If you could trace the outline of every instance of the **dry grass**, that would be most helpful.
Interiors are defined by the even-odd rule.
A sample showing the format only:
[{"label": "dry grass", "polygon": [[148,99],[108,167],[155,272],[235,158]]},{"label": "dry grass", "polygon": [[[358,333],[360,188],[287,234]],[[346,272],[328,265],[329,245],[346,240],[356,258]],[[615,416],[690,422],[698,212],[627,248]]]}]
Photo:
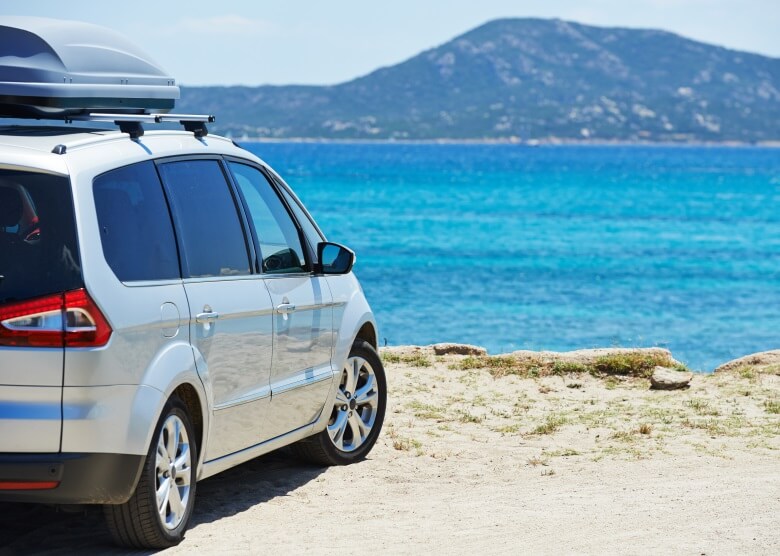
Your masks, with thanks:
[{"label": "dry grass", "polygon": [[547,416],[543,423],[536,426],[530,433],[534,435],[546,435],[555,433],[562,426],[568,422],[565,417],[554,414]]},{"label": "dry grass", "polygon": [[651,424],[647,423],[642,423],[639,427],[638,431],[640,432],[638,433],[645,435],[649,435],[652,433],[653,427]]},{"label": "dry grass", "polygon": [[592,374],[599,375],[611,375],[628,376],[644,378],[649,378],[652,373],[653,368],[658,366],[679,368],[669,356],[643,353],[637,352],[632,353],[616,354],[604,356],[597,359],[590,370]]},{"label": "dry grass", "polygon": [[423,353],[399,354],[391,352],[383,351],[381,357],[384,363],[395,364],[406,364],[415,367],[431,367],[433,364],[428,356]]},{"label": "dry grass", "polygon": [[765,412],[772,414],[780,414],[780,401],[776,400],[767,400],[764,402]]},{"label": "dry grass", "polygon": [[463,370],[486,369],[496,378],[512,375],[524,378],[531,378],[589,373],[594,376],[605,377],[619,376],[630,377],[649,378],[653,368],[657,366],[673,367],[683,371],[688,369],[680,368],[669,355],[636,352],[606,355],[598,358],[591,364],[562,361],[547,361],[540,358],[519,358],[511,355],[489,356],[468,356],[450,365],[452,369]]}]

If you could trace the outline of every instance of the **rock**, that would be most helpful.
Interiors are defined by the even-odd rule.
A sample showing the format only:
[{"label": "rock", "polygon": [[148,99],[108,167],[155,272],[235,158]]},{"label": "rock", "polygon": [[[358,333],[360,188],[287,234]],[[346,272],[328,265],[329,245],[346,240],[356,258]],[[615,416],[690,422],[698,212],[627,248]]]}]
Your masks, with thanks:
[{"label": "rock", "polygon": [[487,350],[483,347],[466,344],[448,343],[440,343],[432,345],[435,355],[462,355],[483,356],[487,356]]},{"label": "rock", "polygon": [[651,377],[651,389],[670,390],[688,388],[689,384],[693,377],[693,373],[680,371],[670,368],[657,366],[653,369],[653,373]]},{"label": "rock", "polygon": [[721,365],[715,369],[715,373],[732,371],[747,367],[753,367],[760,372],[768,367],[780,366],[780,350],[772,350],[744,356]]}]

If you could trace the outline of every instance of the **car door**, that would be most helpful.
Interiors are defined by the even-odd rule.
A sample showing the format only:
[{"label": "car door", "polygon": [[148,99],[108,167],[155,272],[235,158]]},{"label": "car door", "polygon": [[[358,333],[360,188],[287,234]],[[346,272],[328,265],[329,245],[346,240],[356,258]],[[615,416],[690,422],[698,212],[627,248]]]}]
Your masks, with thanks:
[{"label": "car door", "polygon": [[216,159],[181,159],[157,164],[169,198],[178,237],[184,285],[190,308],[190,333],[198,370],[211,397],[212,419],[206,450],[206,461],[258,444],[265,436],[263,430],[271,395],[270,382],[272,355],[273,305],[263,279],[252,272],[254,250],[247,238],[238,204],[227,179],[223,162]]},{"label": "car door", "polygon": [[252,224],[258,259],[274,309],[273,353],[271,371],[271,387],[272,397],[266,432],[270,436],[278,436],[313,422],[321,412],[332,383],[331,351],[333,344],[333,311],[331,294],[325,279],[312,274],[311,253],[301,240],[302,234],[285,203],[260,169],[253,165],[231,160],[229,166]]}]

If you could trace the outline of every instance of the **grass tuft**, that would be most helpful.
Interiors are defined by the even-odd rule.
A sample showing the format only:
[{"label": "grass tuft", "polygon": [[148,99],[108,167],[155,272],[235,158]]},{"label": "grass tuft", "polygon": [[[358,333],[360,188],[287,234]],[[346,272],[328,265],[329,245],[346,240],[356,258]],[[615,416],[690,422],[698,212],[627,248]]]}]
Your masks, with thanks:
[{"label": "grass tuft", "polygon": [[400,363],[401,359],[400,355],[392,352],[383,352],[379,355],[384,363]]},{"label": "grass tuft", "polygon": [[406,354],[400,354],[389,352],[383,352],[380,357],[384,363],[398,363],[407,364],[416,367],[428,367],[432,366],[432,362],[428,356],[422,353]]},{"label": "grass tuft", "polygon": [[651,354],[635,352],[628,353],[608,355],[598,358],[592,366],[592,374],[609,375],[630,376],[644,378],[650,378],[653,368],[657,366],[676,367],[669,356],[660,354]]},{"label": "grass tuft", "polygon": [[756,374],[754,369],[749,366],[743,366],[738,369],[738,373],[740,377],[745,379],[752,380],[756,378]]},{"label": "grass tuft", "polygon": [[552,434],[558,430],[559,428],[567,423],[567,419],[564,417],[552,414],[554,415],[548,415],[544,422],[536,426],[531,432],[531,434],[540,435]]},{"label": "grass tuft", "polygon": [[415,450],[419,452],[422,447],[422,443],[414,439],[402,437],[396,437],[393,441],[393,448],[399,451],[410,451]]},{"label": "grass tuft", "polygon": [[426,404],[413,400],[407,404],[407,407],[414,412],[415,417],[426,419],[441,420],[445,418],[444,409],[430,404]]},{"label": "grass tuft", "polygon": [[589,371],[589,367],[581,363],[571,362],[557,361],[552,364],[551,373],[555,375],[572,374],[585,373]]},{"label": "grass tuft", "polygon": [[477,424],[482,422],[485,419],[481,416],[472,414],[468,411],[464,410],[458,410],[458,420],[462,423],[473,423]]},{"label": "grass tuft", "polygon": [[780,414],[780,401],[776,400],[767,400],[764,402],[764,406],[767,413],[774,414]]}]

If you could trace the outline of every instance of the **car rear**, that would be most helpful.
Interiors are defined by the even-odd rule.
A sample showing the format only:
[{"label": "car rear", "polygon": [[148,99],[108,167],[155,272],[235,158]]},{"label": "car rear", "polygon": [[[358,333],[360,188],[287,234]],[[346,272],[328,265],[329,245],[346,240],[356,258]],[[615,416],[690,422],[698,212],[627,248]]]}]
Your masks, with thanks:
[{"label": "car rear", "polygon": [[0,496],[16,493],[18,498],[25,493],[59,488],[64,465],[54,455],[59,453],[62,431],[62,395],[65,352],[68,347],[85,347],[105,345],[112,330],[84,287],[77,239],[76,220],[69,178],[46,170],[19,168],[12,159],[0,160],[0,432]]}]

